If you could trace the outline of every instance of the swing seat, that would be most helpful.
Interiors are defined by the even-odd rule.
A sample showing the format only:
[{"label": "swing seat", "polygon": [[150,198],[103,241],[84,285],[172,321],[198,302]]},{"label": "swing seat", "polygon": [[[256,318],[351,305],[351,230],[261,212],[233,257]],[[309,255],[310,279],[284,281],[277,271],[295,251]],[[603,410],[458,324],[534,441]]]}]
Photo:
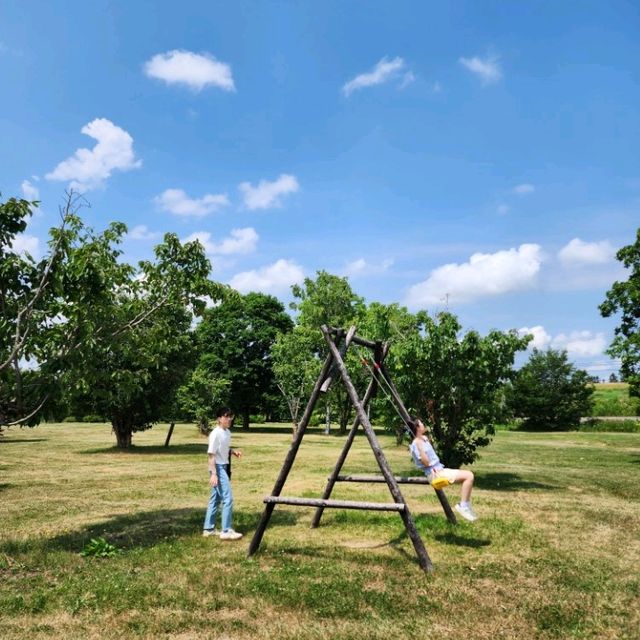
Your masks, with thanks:
[{"label": "swing seat", "polygon": [[435,489],[438,490],[443,489],[448,486],[449,486],[450,482],[448,478],[442,477],[437,477],[431,482],[431,486]]}]

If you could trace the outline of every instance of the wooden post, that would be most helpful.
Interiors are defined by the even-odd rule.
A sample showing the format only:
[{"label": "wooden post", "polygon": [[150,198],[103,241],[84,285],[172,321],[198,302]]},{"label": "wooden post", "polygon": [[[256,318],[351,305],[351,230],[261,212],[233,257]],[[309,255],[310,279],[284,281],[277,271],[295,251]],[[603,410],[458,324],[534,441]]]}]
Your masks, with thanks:
[{"label": "wooden post", "polygon": [[[338,350],[331,337],[328,327],[324,324],[321,329],[337,366],[352,403],[355,408],[368,440],[381,471],[385,477],[394,501],[399,504],[406,504],[379,444],[368,418],[351,380]],[[406,505],[404,510],[400,512],[402,518],[417,555],[420,566],[427,572],[434,569],[423,542],[418,533],[408,507]]]},{"label": "wooden post", "polygon": [[175,424],[174,422],[171,422],[170,425],[166,439],[164,445],[164,447],[168,447],[174,430]]}]

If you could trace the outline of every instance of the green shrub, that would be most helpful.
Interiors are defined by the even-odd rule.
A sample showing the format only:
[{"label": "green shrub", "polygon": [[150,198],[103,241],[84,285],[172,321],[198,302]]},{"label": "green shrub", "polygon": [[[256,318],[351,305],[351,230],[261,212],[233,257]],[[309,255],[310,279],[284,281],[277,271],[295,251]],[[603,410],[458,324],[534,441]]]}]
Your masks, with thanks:
[{"label": "green shrub", "polygon": [[101,423],[106,422],[105,418],[101,416],[94,414],[88,414],[90,415],[85,415],[82,420],[82,422],[87,423]]},{"label": "green shrub", "polygon": [[606,432],[629,433],[640,433],[640,420],[603,420],[591,419],[581,424],[578,431],[585,432]]},{"label": "green shrub", "polygon": [[102,557],[100,558],[113,557],[119,553],[119,549],[102,537],[98,538],[93,538],[88,542],[80,553],[81,556],[86,557]]},{"label": "green shrub", "polygon": [[74,416],[68,416],[63,419],[64,424],[65,423],[72,423],[79,422],[79,420]]}]

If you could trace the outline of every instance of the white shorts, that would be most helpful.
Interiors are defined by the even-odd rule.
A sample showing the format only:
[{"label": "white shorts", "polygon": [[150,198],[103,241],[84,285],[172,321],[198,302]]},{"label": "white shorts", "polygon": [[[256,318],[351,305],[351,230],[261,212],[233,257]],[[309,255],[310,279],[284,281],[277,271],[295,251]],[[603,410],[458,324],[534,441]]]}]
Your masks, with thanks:
[{"label": "white shorts", "polygon": [[450,469],[445,467],[439,470],[435,476],[430,472],[427,477],[430,483],[434,478],[441,477],[446,478],[449,482],[449,484],[454,484],[458,478],[458,469]]}]

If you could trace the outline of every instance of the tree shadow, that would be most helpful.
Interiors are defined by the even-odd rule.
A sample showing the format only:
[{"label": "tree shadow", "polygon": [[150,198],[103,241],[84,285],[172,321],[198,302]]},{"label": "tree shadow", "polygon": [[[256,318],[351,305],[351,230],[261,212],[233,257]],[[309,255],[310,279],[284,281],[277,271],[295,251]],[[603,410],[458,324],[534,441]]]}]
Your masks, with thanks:
[{"label": "tree shadow", "polygon": [[9,483],[0,483],[0,491],[3,491],[12,487],[13,485]]},{"label": "tree shadow", "polygon": [[434,539],[443,543],[458,546],[463,546],[473,548],[478,548],[491,545],[491,540],[485,539],[473,538],[459,535],[453,532],[448,532],[434,535]]},{"label": "tree shadow", "polygon": [[203,440],[201,443],[192,443],[172,445],[165,447],[163,445],[137,446],[134,445],[127,449],[121,449],[115,446],[80,451],[79,453],[88,455],[101,454],[113,454],[132,455],[163,454],[168,455],[172,454],[177,455],[199,455],[206,454],[207,446],[207,442]]},{"label": "tree shadow", "polygon": [[490,473],[482,473],[476,474],[474,483],[475,487],[488,490],[505,491],[515,491],[531,489],[558,490],[560,486],[534,481],[525,480],[520,476],[514,473],[500,472],[494,472]]},{"label": "tree shadow", "polygon": [[46,438],[36,438],[14,439],[4,437],[0,437],[0,445],[7,444],[16,444],[45,442],[49,440]]},{"label": "tree shadow", "polygon": [[[62,550],[74,553],[80,552],[92,538],[103,538],[120,549],[149,548],[164,542],[201,534],[206,504],[201,508],[168,509],[134,513],[113,514],[108,521],[89,524],[77,530],[65,533],[48,539],[36,538],[26,541],[7,541],[0,545],[0,551],[9,554],[27,551],[36,548],[44,548],[50,550]],[[234,527],[241,532],[247,534],[257,528],[260,513],[239,511],[234,513]],[[271,519],[272,523],[282,526],[293,526],[298,521],[296,515],[286,512],[274,514]]]}]

